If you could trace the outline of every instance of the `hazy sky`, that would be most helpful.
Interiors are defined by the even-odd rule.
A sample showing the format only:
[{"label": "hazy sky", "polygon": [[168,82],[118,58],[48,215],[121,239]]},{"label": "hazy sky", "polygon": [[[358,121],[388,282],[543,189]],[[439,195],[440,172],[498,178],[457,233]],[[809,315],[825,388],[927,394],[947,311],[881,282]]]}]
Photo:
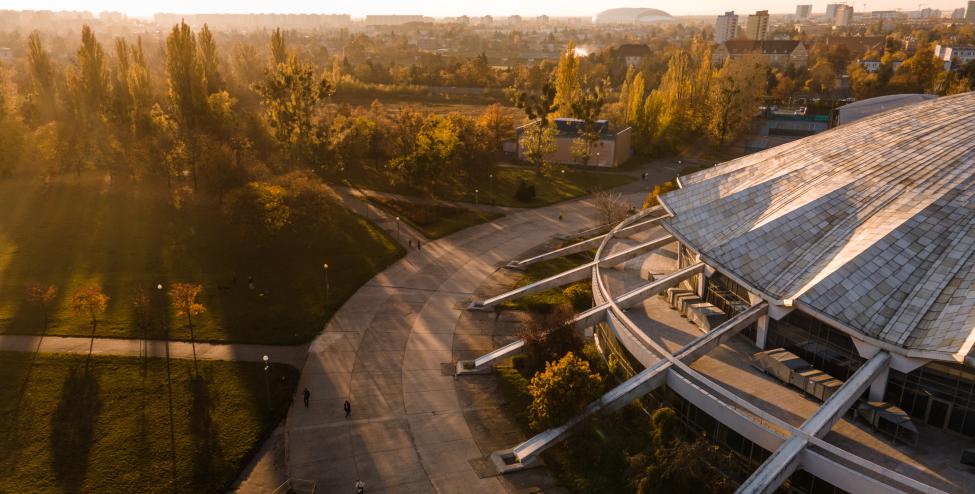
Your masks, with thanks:
[{"label": "hazy sky", "polygon": [[[610,7],[635,6],[658,8],[675,15],[690,14],[719,14],[724,11],[734,9],[740,14],[764,8],[774,13],[794,13],[796,1],[772,0],[700,0],[689,2],[625,0],[618,4],[585,0],[492,0],[488,1],[442,0],[397,1],[391,0],[323,1],[297,0],[258,1],[254,0],[168,0],[164,2],[155,2],[135,0],[0,0],[0,9],[118,11],[134,16],[146,16],[156,12],[193,13],[212,12],[340,13],[360,17],[367,14],[394,13],[422,14],[434,17],[487,14],[501,16],[514,14],[531,15],[547,14],[551,16],[589,16]],[[875,0],[866,2],[866,10],[916,10],[921,0]],[[947,10],[965,6],[966,0],[930,0],[922,6]],[[824,11],[827,1],[811,2],[804,0],[800,3],[812,3],[814,12]],[[856,11],[863,11],[863,0],[852,0]]]}]

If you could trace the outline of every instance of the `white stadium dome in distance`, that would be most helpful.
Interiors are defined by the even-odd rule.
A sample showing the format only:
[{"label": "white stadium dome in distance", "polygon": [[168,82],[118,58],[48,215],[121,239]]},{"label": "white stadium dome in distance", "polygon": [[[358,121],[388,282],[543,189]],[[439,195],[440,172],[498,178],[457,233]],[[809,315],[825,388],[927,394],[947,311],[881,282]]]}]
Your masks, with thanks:
[{"label": "white stadium dome in distance", "polygon": [[651,24],[656,23],[669,22],[673,20],[671,15],[661,10],[649,8],[614,8],[596,14],[593,18],[594,24]]}]

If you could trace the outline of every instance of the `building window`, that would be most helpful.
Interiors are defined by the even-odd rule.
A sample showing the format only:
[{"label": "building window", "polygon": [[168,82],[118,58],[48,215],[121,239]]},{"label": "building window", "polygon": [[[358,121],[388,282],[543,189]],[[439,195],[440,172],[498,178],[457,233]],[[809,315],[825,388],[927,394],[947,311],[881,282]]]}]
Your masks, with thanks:
[{"label": "building window", "polygon": [[943,429],[975,438],[975,371],[960,364],[938,362],[934,362],[906,374],[891,369],[885,399],[903,409],[915,419],[938,429]]},{"label": "building window", "polygon": [[845,382],[865,361],[858,353],[850,337],[844,333],[798,311],[794,311],[780,321],[771,320],[767,340],[768,348],[782,347],[802,358],[818,369]]}]

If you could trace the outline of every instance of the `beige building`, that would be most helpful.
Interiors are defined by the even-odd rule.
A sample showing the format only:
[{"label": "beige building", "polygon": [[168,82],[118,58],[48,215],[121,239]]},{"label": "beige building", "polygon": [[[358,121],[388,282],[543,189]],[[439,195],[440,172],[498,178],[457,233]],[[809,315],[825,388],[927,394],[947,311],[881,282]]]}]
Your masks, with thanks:
[{"label": "beige building", "polygon": [[[595,143],[589,162],[585,165],[601,167],[617,167],[629,159],[633,153],[631,143],[631,128],[627,127],[619,131],[612,131],[607,120],[601,120],[597,122],[600,132],[600,139]],[[546,156],[545,160],[550,163],[583,165],[573,152],[573,148],[580,136],[583,120],[568,118],[557,118],[552,125],[555,131],[556,151]],[[525,160],[524,150],[521,145],[521,136],[526,129],[539,123],[534,121],[517,128],[517,155],[519,160]]]},{"label": "beige building", "polygon": [[769,14],[767,10],[763,11],[758,11],[754,14],[748,16],[745,35],[748,40],[764,40],[768,39],[769,18]]},{"label": "beige building", "polygon": [[834,26],[843,27],[848,26],[852,23],[853,17],[853,7],[849,5],[838,5],[836,9],[834,21]]}]

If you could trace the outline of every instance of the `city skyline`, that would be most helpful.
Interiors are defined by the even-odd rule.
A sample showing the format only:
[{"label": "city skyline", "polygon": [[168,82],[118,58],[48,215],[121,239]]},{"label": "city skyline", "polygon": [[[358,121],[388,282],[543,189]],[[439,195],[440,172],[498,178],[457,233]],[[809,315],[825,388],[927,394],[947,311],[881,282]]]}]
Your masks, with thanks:
[{"label": "city skyline", "polygon": [[[827,2],[812,2],[749,0],[731,2],[725,1],[707,0],[677,7],[661,2],[625,2],[594,7],[592,3],[576,0],[561,1],[557,8],[546,2],[518,2],[510,0],[500,0],[487,5],[479,3],[452,2],[444,0],[435,0],[407,7],[402,3],[389,0],[369,0],[362,2],[343,2],[315,3],[304,0],[288,0],[274,3],[271,9],[266,2],[217,0],[206,2],[179,0],[167,2],[163,8],[155,4],[135,4],[121,0],[43,0],[9,0],[2,8],[18,10],[88,11],[94,13],[105,11],[121,12],[131,17],[145,17],[157,13],[271,13],[348,14],[355,18],[378,14],[418,14],[432,17],[473,16],[491,15],[496,16],[520,15],[525,16],[547,15],[552,17],[571,16],[591,16],[603,10],[616,7],[638,7],[657,8],[676,16],[689,15],[717,15],[730,10],[747,14],[759,10],[767,10],[772,14],[792,14],[799,3],[812,3],[814,13],[825,12]],[[888,0],[869,2],[848,2],[856,11],[893,10],[915,11],[919,7],[915,0]],[[940,9],[947,11],[966,6],[967,2],[955,0],[939,0],[922,4],[922,8]]]}]

